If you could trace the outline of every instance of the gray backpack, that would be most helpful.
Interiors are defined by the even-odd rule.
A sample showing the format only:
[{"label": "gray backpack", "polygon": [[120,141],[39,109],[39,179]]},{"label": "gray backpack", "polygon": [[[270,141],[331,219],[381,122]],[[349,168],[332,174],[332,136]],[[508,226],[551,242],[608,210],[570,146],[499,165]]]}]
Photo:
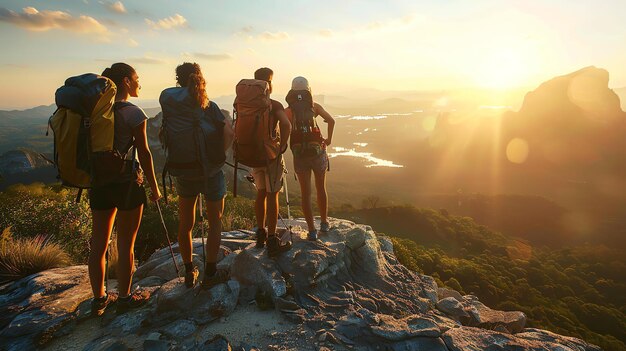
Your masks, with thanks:
[{"label": "gray backpack", "polygon": [[200,107],[185,87],[176,87],[166,89],[162,92],[159,100],[161,105],[163,115],[160,136],[161,142],[166,154],[166,161],[163,172],[163,181],[167,173],[173,176],[199,179],[212,176],[220,171],[225,162],[225,154],[223,146],[223,138],[224,118],[218,106],[212,102],[204,109]]}]

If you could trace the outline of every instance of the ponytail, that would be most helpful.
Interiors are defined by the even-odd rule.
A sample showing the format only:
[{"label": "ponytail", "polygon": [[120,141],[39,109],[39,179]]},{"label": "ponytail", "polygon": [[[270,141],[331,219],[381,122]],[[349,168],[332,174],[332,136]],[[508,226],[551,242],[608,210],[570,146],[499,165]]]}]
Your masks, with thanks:
[{"label": "ponytail", "polygon": [[104,70],[101,75],[110,79],[114,82],[118,89],[123,86],[123,79],[127,78],[131,79],[133,75],[136,71],[133,67],[125,63],[114,63],[111,67]]},{"label": "ponytail", "polygon": [[189,63],[187,62],[180,65],[176,68],[177,83],[182,87],[187,87],[189,93],[196,101],[200,107],[205,108],[209,105],[209,99],[206,90],[206,82],[201,72],[200,67],[197,63]]}]

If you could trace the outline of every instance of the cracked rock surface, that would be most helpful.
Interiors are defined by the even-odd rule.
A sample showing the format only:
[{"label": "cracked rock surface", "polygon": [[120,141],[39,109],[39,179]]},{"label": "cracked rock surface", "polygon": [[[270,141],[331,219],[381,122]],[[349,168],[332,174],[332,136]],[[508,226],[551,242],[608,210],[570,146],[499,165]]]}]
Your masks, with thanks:
[{"label": "cracked rock surface", "polygon": [[[601,349],[582,340],[537,329],[525,328],[526,318],[522,312],[493,310],[471,295],[464,296],[453,290],[437,287],[433,278],[410,271],[396,260],[390,238],[378,235],[368,226],[331,218],[331,230],[320,235],[317,241],[306,241],[306,225],[301,219],[283,223],[292,227],[292,235],[282,234],[282,240],[293,239],[293,248],[274,259],[268,258],[266,250],[255,248],[253,232],[245,230],[223,233],[218,266],[229,271],[231,279],[208,290],[186,288],[177,274],[168,248],[159,250],[138,268],[134,276],[134,285],[151,292],[152,298],[146,306],[117,316],[112,305],[102,317],[92,318],[89,309],[91,296],[86,265],[49,270],[0,287],[0,336],[2,350],[24,350],[42,348],[49,350],[83,349],[88,350],[415,350],[444,351],[493,350],[524,350],[595,351]],[[194,262],[202,271],[204,266],[201,239],[194,239]],[[177,248],[174,244],[178,267],[184,270]]]}]

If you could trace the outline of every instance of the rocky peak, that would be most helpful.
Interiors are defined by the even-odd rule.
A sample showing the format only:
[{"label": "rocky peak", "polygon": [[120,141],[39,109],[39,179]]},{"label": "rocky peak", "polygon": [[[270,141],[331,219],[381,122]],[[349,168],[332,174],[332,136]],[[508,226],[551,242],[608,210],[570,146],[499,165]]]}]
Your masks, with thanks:
[{"label": "rocky peak", "polygon": [[0,174],[7,175],[21,173],[30,171],[40,167],[50,166],[50,164],[44,157],[34,151],[21,148],[20,149],[8,151],[1,155],[0,156]]},{"label": "rocky peak", "polygon": [[578,128],[582,124],[591,126],[596,125],[602,126],[616,122],[624,123],[626,119],[626,114],[622,111],[618,95],[608,87],[609,79],[609,72],[603,69],[590,66],[562,76],[556,77],[543,83],[536,89],[526,95],[519,113],[529,123],[540,123],[549,127],[552,123],[560,124],[559,132],[564,128],[569,129]]},{"label": "rocky peak", "polygon": [[[238,350],[325,350],[329,349],[462,351],[469,350],[601,350],[583,341],[541,330],[525,328],[526,318],[522,312],[493,310],[478,301],[476,297],[437,287],[433,278],[410,271],[396,260],[390,238],[376,234],[370,227],[343,220],[331,220],[332,229],[315,242],[304,240],[306,225],[301,219],[285,223],[293,226],[293,248],[275,260],[269,259],[264,249],[255,249],[251,232],[243,230],[223,233],[218,267],[230,270],[231,280],[207,290],[185,288],[175,269],[167,248],[157,251],[138,268],[134,276],[134,284],[152,292],[153,297],[148,305],[140,309],[120,315],[108,310],[103,317],[90,318],[88,311],[91,296],[86,266],[78,266],[41,272],[0,288],[0,337],[6,350],[19,350],[45,346],[49,350],[67,349],[104,350],[144,349],[149,350],[231,350],[234,343]],[[194,239],[194,263],[203,268],[201,239]],[[180,256],[176,254],[178,266],[182,267]]]}]

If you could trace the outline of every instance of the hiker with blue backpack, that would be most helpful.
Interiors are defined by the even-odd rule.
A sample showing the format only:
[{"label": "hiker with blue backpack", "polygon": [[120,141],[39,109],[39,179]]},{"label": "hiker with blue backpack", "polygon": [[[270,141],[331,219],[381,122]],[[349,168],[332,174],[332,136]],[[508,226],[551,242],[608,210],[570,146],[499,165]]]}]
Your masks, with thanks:
[{"label": "hiker with blue backpack", "polygon": [[176,69],[177,86],[166,89],[162,92],[159,100],[161,105],[163,116],[160,135],[162,145],[166,152],[166,162],[164,172],[173,176],[178,194],[178,208],[179,222],[178,239],[180,251],[185,267],[185,285],[191,289],[197,282],[199,273],[198,268],[193,264],[192,249],[192,231],[195,223],[196,205],[202,210],[202,195],[204,195],[206,214],[209,223],[207,246],[203,247],[205,258],[204,277],[201,283],[201,288],[209,288],[220,283],[226,282],[229,278],[227,270],[217,270],[216,265],[221,237],[221,218],[223,213],[226,190],[225,178],[222,168],[225,162],[225,152],[232,143],[234,133],[230,124],[225,122],[225,118],[217,104],[209,100],[206,91],[206,83],[198,63],[186,63],[179,65]]},{"label": "hiker with blue backpack", "polygon": [[[87,74],[67,79],[64,85],[57,90],[55,98],[58,108],[49,123],[55,135],[55,160],[60,178],[64,185],[80,188],[77,202],[83,189],[89,189],[89,198],[93,221],[88,264],[89,277],[94,297],[91,303],[91,311],[94,316],[102,315],[107,307],[117,300],[117,314],[122,313],[131,308],[141,307],[151,296],[148,291],[136,291],[130,295],[131,284],[134,267],[134,245],[147,199],[143,183],[146,179],[151,190],[150,201],[158,201],[161,197],[154,172],[152,156],[148,146],[146,129],[147,117],[142,109],[127,101],[131,97],[137,97],[141,88],[138,75],[133,67],[124,63],[116,63],[104,70],[101,76],[94,74]],[[119,296],[105,290],[106,253],[114,225],[116,223],[118,256],[117,275]]]},{"label": "hiker with blue backpack", "polygon": [[[330,228],[328,220],[328,199],[326,189],[326,173],[329,169],[329,161],[326,149],[331,143],[334,129],[335,121],[331,115],[319,104],[314,102],[308,80],[303,77],[295,77],[292,82],[292,86],[286,97],[288,107],[285,111],[292,125],[290,140],[290,145],[293,155],[294,168],[300,185],[302,197],[302,208],[308,228],[308,240],[316,241],[318,237],[318,232],[314,224],[311,201],[311,172],[314,175],[318,206],[320,213],[320,232],[327,232]],[[320,116],[327,125],[327,137],[324,138],[316,121],[316,116]]]}]

